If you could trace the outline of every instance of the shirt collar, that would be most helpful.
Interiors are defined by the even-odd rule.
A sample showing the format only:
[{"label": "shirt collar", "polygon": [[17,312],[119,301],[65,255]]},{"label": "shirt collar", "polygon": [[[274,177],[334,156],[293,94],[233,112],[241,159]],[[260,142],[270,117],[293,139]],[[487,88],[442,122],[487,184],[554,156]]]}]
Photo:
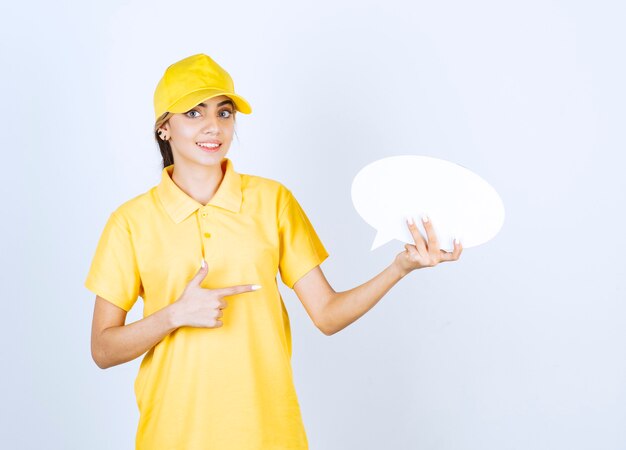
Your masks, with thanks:
[{"label": "shirt collar", "polygon": [[[206,207],[191,197],[183,191],[173,181],[171,177],[174,167],[174,163],[163,169],[160,183],[157,186],[157,193],[165,209],[174,222],[178,224],[198,209]],[[242,202],[241,179],[240,174],[234,171],[232,160],[224,158],[221,163],[221,167],[224,174],[223,178],[217,190],[209,202],[206,206],[214,206],[238,213]]]}]

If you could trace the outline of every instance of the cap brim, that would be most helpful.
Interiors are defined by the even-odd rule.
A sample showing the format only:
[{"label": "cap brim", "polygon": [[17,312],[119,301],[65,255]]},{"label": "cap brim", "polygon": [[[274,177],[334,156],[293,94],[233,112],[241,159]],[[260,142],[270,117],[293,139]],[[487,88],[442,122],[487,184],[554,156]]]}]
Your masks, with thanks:
[{"label": "cap brim", "polygon": [[188,111],[202,102],[214,97],[224,95],[232,99],[235,104],[236,110],[244,114],[250,114],[252,111],[251,107],[245,99],[237,94],[219,89],[202,89],[190,93],[186,95],[167,108],[167,111],[174,113],[183,113]]}]

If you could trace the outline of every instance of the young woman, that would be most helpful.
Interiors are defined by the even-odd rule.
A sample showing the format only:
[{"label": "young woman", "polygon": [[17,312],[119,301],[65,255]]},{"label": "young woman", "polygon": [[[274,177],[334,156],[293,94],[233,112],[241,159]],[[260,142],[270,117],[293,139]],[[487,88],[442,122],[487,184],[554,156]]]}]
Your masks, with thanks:
[{"label": "young woman", "polygon": [[[305,213],[289,189],[276,180],[236,172],[231,159],[225,158],[233,138],[236,112],[251,113],[249,103],[235,92],[231,76],[206,54],[196,54],[169,66],[155,90],[155,135],[164,161],[160,184],[120,205],[109,217],[101,236],[84,286],[96,294],[92,328],[92,357],[101,369],[128,362],[145,353],[134,386],[140,415],[135,449],[236,450],[308,449],[307,439],[292,378],[290,322],[276,280],[279,271],[283,282],[295,291],[315,325],[327,336],[338,332],[370,310],[394,284],[413,270],[459,259],[463,247],[455,242],[454,252],[441,251],[431,222],[423,221],[429,238],[426,242],[413,222],[407,222],[416,244],[407,246],[385,270],[364,284],[340,293],[332,289],[319,266],[329,256]],[[125,325],[126,315],[140,295],[144,301],[143,319]]]}]

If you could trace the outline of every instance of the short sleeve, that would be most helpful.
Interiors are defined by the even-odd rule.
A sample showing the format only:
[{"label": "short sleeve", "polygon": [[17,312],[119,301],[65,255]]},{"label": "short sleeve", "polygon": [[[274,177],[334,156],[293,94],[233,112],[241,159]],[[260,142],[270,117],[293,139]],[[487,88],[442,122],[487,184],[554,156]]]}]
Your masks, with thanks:
[{"label": "short sleeve", "polygon": [[127,311],[131,309],[139,295],[143,295],[143,291],[130,232],[125,220],[113,212],[106,223],[98,243],[84,286],[97,295]]},{"label": "short sleeve", "polygon": [[295,283],[304,275],[325,260],[329,255],[305,213],[291,192],[287,190],[287,199],[278,219],[279,233],[279,269],[283,283],[292,289]]}]

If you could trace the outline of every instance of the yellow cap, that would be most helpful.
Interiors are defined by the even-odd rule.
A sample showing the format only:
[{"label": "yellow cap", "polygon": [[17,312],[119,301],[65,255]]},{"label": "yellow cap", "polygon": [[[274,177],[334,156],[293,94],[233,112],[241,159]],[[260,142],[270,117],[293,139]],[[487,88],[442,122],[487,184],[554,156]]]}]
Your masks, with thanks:
[{"label": "yellow cap", "polygon": [[225,95],[232,99],[237,110],[245,114],[250,114],[252,110],[249,104],[245,99],[234,92],[234,84],[230,75],[208,55],[202,54],[195,54],[179,61],[167,67],[163,76],[158,83],[154,93],[155,122],[164,112],[179,113],[186,112],[205,100],[220,95]]}]

